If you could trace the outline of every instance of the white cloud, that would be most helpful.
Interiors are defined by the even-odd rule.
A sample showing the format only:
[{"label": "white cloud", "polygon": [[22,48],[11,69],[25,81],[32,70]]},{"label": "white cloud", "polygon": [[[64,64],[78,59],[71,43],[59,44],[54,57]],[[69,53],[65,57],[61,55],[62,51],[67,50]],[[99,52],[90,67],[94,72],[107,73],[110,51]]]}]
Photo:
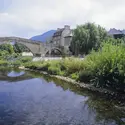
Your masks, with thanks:
[{"label": "white cloud", "polygon": [[125,6],[125,1],[123,0],[104,0],[53,0],[11,0],[11,4],[7,5],[7,8],[4,4],[4,11],[0,11],[0,36],[11,36],[30,37],[48,30],[55,29],[58,27],[63,27],[63,25],[68,24],[74,27],[78,24],[82,24],[89,21],[94,22],[103,26],[108,29],[111,27],[121,28],[125,28],[125,24],[124,19],[125,21],[125,15],[124,10],[125,12],[124,4]]}]

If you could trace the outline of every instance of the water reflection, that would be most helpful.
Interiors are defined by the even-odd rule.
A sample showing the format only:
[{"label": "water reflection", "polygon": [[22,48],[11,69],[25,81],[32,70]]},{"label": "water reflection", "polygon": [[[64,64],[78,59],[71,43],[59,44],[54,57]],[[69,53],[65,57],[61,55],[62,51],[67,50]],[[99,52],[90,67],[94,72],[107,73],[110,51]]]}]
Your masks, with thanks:
[{"label": "water reflection", "polygon": [[[84,89],[84,90],[81,88],[77,86],[70,83],[67,83],[63,81],[56,78],[49,77],[45,75],[42,75],[47,82],[52,82],[56,83],[56,86],[61,86],[65,92],[67,89],[76,93],[77,94],[85,96],[83,97],[88,97],[86,101],[85,100],[83,108],[88,107],[88,109],[91,117],[91,113],[95,112],[96,116],[95,118],[96,122],[96,124],[102,122],[103,120],[104,125],[110,124],[114,125],[118,124],[119,125],[125,125],[125,110],[119,108],[115,105],[118,105],[119,102],[117,100],[115,101],[110,98],[107,98],[101,95],[98,94],[100,93],[94,93]],[[32,73],[36,76],[34,77],[40,77],[40,73],[36,74]]]},{"label": "water reflection", "polygon": [[0,125],[124,125],[125,112],[124,111],[117,108],[116,109],[117,102],[114,101],[108,98],[102,97],[104,96],[97,94],[99,93],[94,93],[84,89],[79,88],[79,87],[72,84],[70,84],[58,79],[49,77],[45,75],[41,76],[41,74],[37,73],[25,72],[25,76],[32,76],[32,78],[30,79],[26,77],[26,79],[13,82],[14,83],[19,83],[17,84],[5,84],[9,82],[7,81],[1,81],[0,84]]},{"label": "water reflection", "polygon": [[0,80],[11,82],[13,82],[25,80],[32,79],[32,75],[30,75],[24,71],[20,71],[19,69],[9,69],[11,68],[7,69],[3,68],[5,69],[0,69],[1,70],[0,73]]},{"label": "water reflection", "polygon": [[16,72],[14,71],[12,71],[8,73],[7,76],[12,77],[16,77],[24,75],[26,73],[24,71]]}]

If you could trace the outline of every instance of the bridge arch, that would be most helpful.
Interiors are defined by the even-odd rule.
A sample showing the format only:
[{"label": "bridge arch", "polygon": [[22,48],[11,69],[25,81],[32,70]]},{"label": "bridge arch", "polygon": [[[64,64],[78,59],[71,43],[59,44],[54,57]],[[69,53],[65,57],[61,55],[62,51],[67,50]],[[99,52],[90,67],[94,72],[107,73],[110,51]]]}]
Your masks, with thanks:
[{"label": "bridge arch", "polygon": [[0,37],[0,45],[3,44],[7,44],[14,43],[12,42],[18,43],[24,46],[30,50],[31,53],[32,51],[33,55],[34,55],[43,53],[44,51],[43,52],[44,46],[42,46],[40,42],[36,41],[34,41],[27,39],[20,38],[14,37]]},{"label": "bridge arch", "polygon": [[62,51],[58,48],[53,48],[49,50],[46,50],[45,55],[46,56],[51,56],[49,55],[53,56],[56,55],[54,56],[58,56],[62,55]]},{"label": "bridge arch", "polygon": [[16,43],[26,47],[33,55],[33,52],[31,48],[30,48],[26,45],[22,43],[16,42],[14,43]]},{"label": "bridge arch", "polygon": [[[20,44],[23,46],[25,46],[33,55],[33,52],[29,47],[22,43],[15,42],[15,43]],[[5,42],[7,43],[3,42],[1,44],[0,42],[0,46],[4,44],[11,44],[11,42]]]}]

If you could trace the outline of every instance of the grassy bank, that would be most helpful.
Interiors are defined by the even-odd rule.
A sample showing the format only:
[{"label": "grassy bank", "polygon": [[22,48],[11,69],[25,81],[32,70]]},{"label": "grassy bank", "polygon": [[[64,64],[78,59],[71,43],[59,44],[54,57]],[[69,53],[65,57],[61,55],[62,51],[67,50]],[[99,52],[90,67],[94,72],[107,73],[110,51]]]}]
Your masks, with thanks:
[{"label": "grassy bank", "polygon": [[119,46],[107,43],[103,45],[102,49],[98,50],[97,52],[93,51],[83,60],[81,60],[77,58],[65,58],[61,60],[42,61],[34,62],[30,62],[24,63],[24,65],[26,68],[35,69],[42,71],[46,71],[48,73],[52,75],[56,75],[65,76],[77,80],[75,81],[83,82],[87,84],[92,84],[93,86],[111,89],[114,91],[123,92],[125,91],[125,79],[124,81],[125,75],[125,49],[123,45],[119,45]]},{"label": "grassy bank", "polygon": [[32,61],[32,57],[25,57],[19,56],[16,54],[14,54],[12,55],[0,56],[0,69],[4,67],[18,67],[24,65],[26,63],[28,63]]}]

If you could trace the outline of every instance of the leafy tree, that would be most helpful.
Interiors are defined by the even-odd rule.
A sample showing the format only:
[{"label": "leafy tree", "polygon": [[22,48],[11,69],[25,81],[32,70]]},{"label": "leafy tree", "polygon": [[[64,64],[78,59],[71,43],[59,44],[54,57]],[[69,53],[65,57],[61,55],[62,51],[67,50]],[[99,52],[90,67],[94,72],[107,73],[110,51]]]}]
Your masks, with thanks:
[{"label": "leafy tree", "polygon": [[14,47],[15,54],[16,53],[29,52],[30,50],[28,48],[21,44],[17,43],[15,43],[13,47]]},{"label": "leafy tree", "polygon": [[9,53],[9,52],[5,50],[0,50],[0,57],[2,57],[10,54]]},{"label": "leafy tree", "polygon": [[10,54],[13,54],[14,52],[13,46],[10,44],[3,44],[1,45],[0,46],[0,51],[6,51]]},{"label": "leafy tree", "polygon": [[72,53],[76,55],[81,54],[87,54],[93,49],[98,49],[98,48],[103,40],[106,38],[107,38],[107,33],[105,29],[98,25],[96,25],[93,23],[87,23],[83,25],[78,25],[76,29],[74,29],[73,34],[72,43],[71,41],[70,49],[72,52]]}]

